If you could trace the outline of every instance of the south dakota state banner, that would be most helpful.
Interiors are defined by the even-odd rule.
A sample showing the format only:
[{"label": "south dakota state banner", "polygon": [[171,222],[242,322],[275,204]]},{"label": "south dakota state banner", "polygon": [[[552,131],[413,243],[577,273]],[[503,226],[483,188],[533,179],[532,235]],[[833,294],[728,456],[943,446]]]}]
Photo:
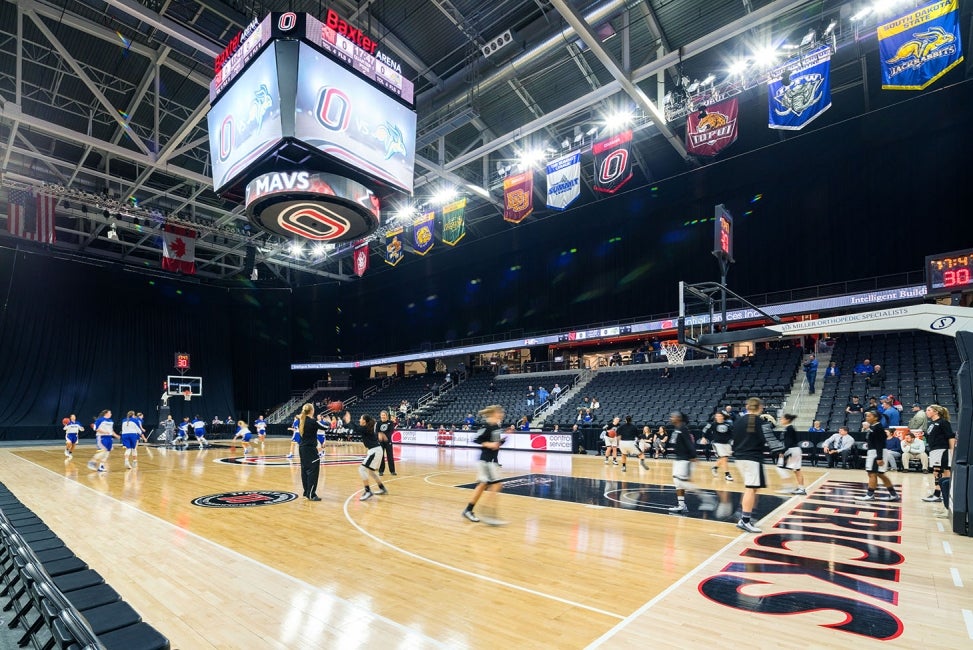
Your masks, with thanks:
[{"label": "south dakota state banner", "polygon": [[877,32],[882,68],[882,89],[911,90],[922,90],[940,78],[964,60],[961,48],[961,35],[958,22],[958,0],[940,0],[928,4],[888,23],[879,26]]},{"label": "south dakota state banner", "polygon": [[385,243],[384,260],[389,265],[394,266],[398,264],[404,257],[403,243],[404,227],[398,226],[386,232]]},{"label": "south dakota state banner", "polygon": [[629,130],[602,141],[592,144],[592,152],[594,156],[595,164],[594,174],[595,178],[594,191],[611,194],[615,193],[632,178],[633,173],[632,169],[630,149],[633,131]]},{"label": "south dakota state banner", "polygon": [[563,210],[580,195],[580,162],[581,156],[580,152],[574,152],[556,160],[549,162],[546,167],[547,175],[547,196],[546,205],[554,209]]},{"label": "south dakota state banner", "polygon": [[411,248],[417,255],[424,255],[430,251],[434,244],[435,211],[431,211],[414,218],[413,223]]},{"label": "south dakota state banner", "polygon": [[800,130],[831,107],[830,82],[830,62],[831,52],[829,46],[823,46],[798,59],[793,59],[773,70],[769,75],[768,91],[769,119],[768,126],[773,129]]},{"label": "south dakota state banner", "polygon": [[736,97],[707,107],[703,110],[691,112],[687,117],[686,138],[686,148],[689,154],[704,156],[714,156],[728,146],[736,141],[738,134],[738,101]]},{"label": "south dakota state banner", "polygon": [[369,265],[369,249],[367,241],[359,240],[355,245],[353,251],[353,271],[356,276],[362,277],[367,270]]},{"label": "south dakota state banner", "polygon": [[503,183],[504,191],[504,206],[503,217],[505,221],[519,223],[533,212],[533,170],[529,169],[527,171],[505,178]]},{"label": "south dakota state banner", "polygon": [[451,246],[455,246],[465,235],[465,208],[467,200],[465,197],[443,206],[442,227],[442,233],[441,238],[444,243]]}]

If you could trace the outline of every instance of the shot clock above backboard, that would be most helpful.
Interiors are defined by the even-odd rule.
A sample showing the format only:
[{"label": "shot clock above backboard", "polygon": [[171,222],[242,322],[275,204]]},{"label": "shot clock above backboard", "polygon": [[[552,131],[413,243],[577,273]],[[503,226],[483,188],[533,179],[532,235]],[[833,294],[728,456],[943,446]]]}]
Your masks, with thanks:
[{"label": "shot clock above backboard", "polygon": [[925,258],[925,271],[927,290],[927,296],[942,295],[973,290],[973,280],[971,280],[971,270],[973,270],[973,248],[936,255],[930,255]]}]

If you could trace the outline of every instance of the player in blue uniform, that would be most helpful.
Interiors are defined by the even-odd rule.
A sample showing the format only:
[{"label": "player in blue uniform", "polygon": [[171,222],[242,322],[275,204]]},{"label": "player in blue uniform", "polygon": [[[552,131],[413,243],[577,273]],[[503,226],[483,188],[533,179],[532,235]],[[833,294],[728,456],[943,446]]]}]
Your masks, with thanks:
[{"label": "player in blue uniform", "polygon": [[63,428],[65,433],[65,456],[69,459],[73,458],[73,451],[77,444],[79,436],[83,429],[83,425],[77,422],[75,414],[70,414],[69,421]]},{"label": "player in blue uniform", "polygon": [[125,466],[128,469],[132,469],[133,465],[137,463],[137,447],[140,439],[145,440],[141,423],[134,411],[129,411],[121,426],[121,441],[124,448]]},{"label": "player in blue uniform", "polygon": [[188,417],[184,417],[177,427],[177,433],[172,442],[174,445],[177,441],[179,442],[188,443],[188,431],[191,423]]},{"label": "player in blue uniform", "polygon": [[299,446],[301,441],[301,437],[299,428],[300,424],[299,418],[295,418],[289,430],[292,431],[292,438],[290,447],[290,451],[286,458],[293,458],[296,450]]},{"label": "player in blue uniform", "polygon": [[325,450],[325,444],[326,438],[325,431],[330,429],[330,425],[324,413],[319,413],[316,419],[321,428],[317,430],[316,435],[318,456],[323,458]]},{"label": "player in blue uniform", "polygon": [[260,444],[263,445],[265,441],[267,424],[262,414],[257,417],[254,423],[254,427]]},{"label": "player in blue uniform", "polygon": [[88,464],[89,469],[101,472],[108,471],[104,462],[108,457],[112,448],[113,439],[119,438],[118,434],[114,431],[111,411],[107,409],[102,411],[92,426],[95,431],[97,450],[92,459]]},{"label": "player in blue uniform", "polygon": [[206,442],[206,433],[205,422],[197,415],[191,423],[195,436],[200,448],[202,448]]},{"label": "player in blue uniform", "polygon": [[241,420],[237,422],[238,428],[236,433],[233,439],[241,439],[245,456],[249,455],[251,446],[251,441],[253,436],[246,422]]}]

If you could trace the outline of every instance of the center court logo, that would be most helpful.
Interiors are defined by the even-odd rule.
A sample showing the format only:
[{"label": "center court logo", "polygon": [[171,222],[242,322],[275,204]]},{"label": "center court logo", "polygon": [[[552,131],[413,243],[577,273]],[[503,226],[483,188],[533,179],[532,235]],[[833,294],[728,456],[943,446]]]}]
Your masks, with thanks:
[{"label": "center court logo", "polygon": [[296,493],[273,491],[238,491],[201,496],[195,499],[191,503],[197,506],[215,508],[242,508],[281,504],[297,499]]}]

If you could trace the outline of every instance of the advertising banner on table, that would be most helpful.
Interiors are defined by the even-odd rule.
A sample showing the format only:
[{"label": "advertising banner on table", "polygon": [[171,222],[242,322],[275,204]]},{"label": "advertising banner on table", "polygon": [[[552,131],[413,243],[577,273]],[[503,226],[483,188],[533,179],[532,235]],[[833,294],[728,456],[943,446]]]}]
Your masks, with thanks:
[{"label": "advertising banner on table", "polygon": [[404,257],[404,246],[403,244],[404,230],[403,226],[398,226],[386,232],[385,243],[384,259],[387,264],[394,266],[398,264]]},{"label": "advertising banner on table", "polygon": [[958,18],[958,0],[937,0],[878,27],[877,33],[882,64],[882,88],[897,90],[922,90],[940,78],[964,60],[961,45],[961,36]]},{"label": "advertising banner on table", "polygon": [[504,205],[503,216],[504,220],[514,223],[519,223],[533,212],[533,170],[529,170],[505,178],[503,183],[504,191]]},{"label": "advertising banner on table", "polygon": [[359,277],[362,277],[367,270],[369,265],[369,252],[368,243],[363,241],[358,241],[353,250],[353,266],[354,274]]},{"label": "advertising banner on table", "polygon": [[633,175],[630,150],[633,132],[629,130],[602,141],[592,144],[592,152],[594,156],[595,167],[594,171],[595,181],[593,188],[596,191],[609,194],[615,193],[631,179]]},{"label": "advertising banner on table", "polygon": [[455,246],[465,235],[465,209],[467,200],[465,197],[448,204],[443,207],[442,228],[442,233],[441,238],[444,243],[451,246]]},{"label": "advertising banner on table", "polygon": [[411,247],[414,252],[419,255],[425,255],[430,251],[434,244],[435,212],[431,211],[414,218],[412,222],[412,234]]},{"label": "advertising banner on table", "polygon": [[798,59],[793,59],[769,73],[768,94],[769,128],[785,130],[800,130],[831,107],[830,80],[830,47],[824,46]]},{"label": "advertising banner on table", "polygon": [[581,156],[580,152],[575,152],[556,160],[549,162],[546,167],[547,175],[547,206],[555,209],[562,210],[580,196],[580,164]]},{"label": "advertising banner on table", "polygon": [[694,111],[687,116],[686,139],[686,148],[689,154],[704,156],[714,156],[731,144],[736,141],[738,134],[738,98],[734,98],[707,106],[704,110]]},{"label": "advertising banner on table", "polygon": [[[508,450],[539,451],[573,453],[573,441],[571,433],[537,432],[525,433],[525,432],[507,434],[503,449]],[[452,431],[448,437],[441,437],[436,430],[395,430],[392,435],[392,442],[396,444],[405,444],[458,447],[480,447],[472,441],[477,437],[477,431]]]}]

